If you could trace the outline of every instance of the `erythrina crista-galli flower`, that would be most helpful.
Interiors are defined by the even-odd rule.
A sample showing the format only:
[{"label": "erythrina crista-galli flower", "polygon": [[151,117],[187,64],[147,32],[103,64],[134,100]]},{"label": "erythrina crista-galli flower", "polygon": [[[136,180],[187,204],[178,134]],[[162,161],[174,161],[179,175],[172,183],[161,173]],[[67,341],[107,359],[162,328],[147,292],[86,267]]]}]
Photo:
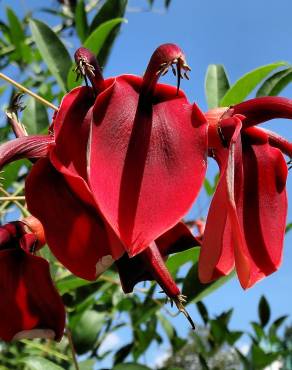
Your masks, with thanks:
[{"label": "erythrina crista-galli flower", "polygon": [[264,97],[250,100],[228,108],[219,108],[206,113],[209,124],[209,147],[210,153],[218,163],[220,170],[220,178],[208,214],[202,245],[199,263],[199,276],[202,282],[206,283],[230,272],[235,265],[242,288],[249,288],[259,280],[277,270],[281,262],[286,222],[287,206],[286,188],[287,168],[283,153],[292,158],[292,144],[273,132],[252,126],[274,118],[292,118],[292,100],[278,97]]},{"label": "erythrina crista-galli flower", "polygon": [[28,208],[43,224],[48,244],[55,256],[76,275],[91,280],[97,277],[116,260],[127,254],[130,258],[139,254],[145,266],[145,275],[158,281],[168,295],[184,313],[181,293],[164,265],[164,257],[168,255],[173,243],[183,239],[185,232],[179,225],[179,221],[187,212],[195,199],[202,184],[206,169],[207,141],[207,121],[197,106],[189,104],[183,92],[177,88],[157,83],[159,77],[175,66],[179,84],[180,79],[189,70],[183,52],[176,45],[166,44],[159,47],[154,53],[143,78],[136,76],[124,75],[104,80],[96,60],[89,50],[80,47],[75,54],[78,73],[90,80],[92,87],[86,86],[74,89],[64,97],[47,135],[21,137],[0,147],[2,165],[12,160],[24,157],[37,160],[26,180],[26,197]]},{"label": "erythrina crista-galli flower", "polygon": [[61,299],[51,280],[48,262],[41,258],[34,255],[34,251],[44,245],[44,238],[42,226],[34,217],[29,217],[21,221],[17,221],[9,223],[0,227],[0,292],[1,296],[0,311],[0,339],[7,341],[25,338],[47,338],[60,340],[63,334],[65,322],[65,310]]}]

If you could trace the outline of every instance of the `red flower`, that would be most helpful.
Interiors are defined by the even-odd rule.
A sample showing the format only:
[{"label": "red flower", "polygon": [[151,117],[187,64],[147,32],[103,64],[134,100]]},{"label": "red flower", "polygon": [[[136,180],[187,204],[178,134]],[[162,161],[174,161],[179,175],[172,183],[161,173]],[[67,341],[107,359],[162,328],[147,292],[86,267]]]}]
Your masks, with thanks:
[{"label": "red flower", "polygon": [[292,153],[292,144],[271,132],[251,126],[270,119],[279,117],[292,118],[292,101],[287,99],[278,98],[258,98],[237,105],[229,109],[218,109],[208,112],[206,116],[209,122],[209,144],[211,155],[217,160],[220,170],[220,177],[208,214],[199,263],[199,275],[202,282],[209,282],[221,276],[229,273],[235,265],[240,282],[243,288],[248,288],[262,278],[277,270],[281,262],[286,220],[287,207],[286,190],[287,166],[282,152],[291,157]]},{"label": "red flower", "polygon": [[207,149],[207,121],[197,106],[189,104],[183,92],[171,86],[157,84],[158,78],[176,65],[178,76],[178,86],[183,70],[186,77],[187,66],[181,49],[171,43],[161,46],[154,52],[144,77],[125,75],[104,80],[96,60],[89,50],[80,47],[75,54],[78,73],[90,80],[92,87],[85,86],[74,89],[64,97],[47,136],[21,137],[0,147],[0,165],[22,157],[37,159],[26,181],[26,198],[29,210],[43,225],[49,247],[60,262],[75,274],[86,279],[93,280],[126,252],[131,257],[144,251],[149,261],[147,271],[158,281],[169,296],[181,307],[180,292],[165,267],[160,248],[154,242],[169,231],[177,233],[177,224],[191,206],[199,191],[205,174]]},{"label": "red flower", "polygon": [[183,92],[171,86],[157,84],[158,78],[170,68],[174,63],[177,67],[179,77],[182,70],[190,68],[186,65],[184,53],[174,44],[166,44],[159,47],[152,56],[143,78],[129,75],[124,75],[104,82],[105,89],[97,96],[92,111],[92,124],[89,145],[88,180],[95,200],[104,216],[124,245],[129,256],[134,256],[144,250],[157,238],[176,224],[188,211],[195,199],[202,184],[206,168],[207,140],[207,122],[197,106],[189,104]]},{"label": "red flower", "polygon": [[[39,247],[43,243],[41,225],[37,225],[36,221],[31,217],[22,221],[12,222],[0,227],[0,292],[1,296],[0,313],[0,339],[7,341],[25,338],[47,338],[60,340],[63,334],[65,321],[65,312],[63,304],[51,280],[48,263],[43,259],[34,255],[32,251]],[[33,228],[36,233],[31,230],[27,230],[28,226]]]}]

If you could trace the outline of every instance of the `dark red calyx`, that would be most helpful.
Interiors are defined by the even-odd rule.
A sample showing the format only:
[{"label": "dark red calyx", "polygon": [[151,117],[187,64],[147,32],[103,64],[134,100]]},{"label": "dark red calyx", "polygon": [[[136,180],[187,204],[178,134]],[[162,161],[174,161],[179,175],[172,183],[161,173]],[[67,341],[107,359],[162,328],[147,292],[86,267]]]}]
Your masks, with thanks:
[{"label": "dark red calyx", "polygon": [[87,78],[89,79],[92,85],[94,91],[96,95],[103,91],[105,87],[104,85],[104,81],[100,67],[97,60],[95,56],[88,48],[80,47],[74,54],[75,61],[77,66],[76,66],[75,70],[77,74],[77,80],[80,76],[84,78],[87,85]]},{"label": "dark red calyx", "polygon": [[155,242],[152,242],[150,246],[140,253],[141,258],[145,264],[147,270],[153,277],[158,283],[171,301],[175,303],[179,311],[183,313],[191,324],[192,329],[195,329],[195,326],[191,318],[183,305],[186,301],[186,297],[182,295],[180,291],[168,270],[161,255],[157,246]]},{"label": "dark red calyx", "polygon": [[180,86],[180,80],[184,78],[189,79],[187,72],[188,72],[192,69],[187,65],[184,53],[177,45],[173,44],[163,44],[156,49],[152,55],[150,60],[146,71],[144,75],[142,89],[140,94],[146,96],[154,94],[155,87],[159,78],[167,73],[170,68],[175,76],[177,77],[177,94]]}]

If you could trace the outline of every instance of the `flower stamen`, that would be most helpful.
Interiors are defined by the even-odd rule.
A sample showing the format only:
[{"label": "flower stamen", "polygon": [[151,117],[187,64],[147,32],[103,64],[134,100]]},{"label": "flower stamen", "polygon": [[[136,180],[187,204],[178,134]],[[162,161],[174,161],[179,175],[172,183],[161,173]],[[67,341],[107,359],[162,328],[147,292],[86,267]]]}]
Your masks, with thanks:
[{"label": "flower stamen", "polygon": [[158,71],[156,73],[157,76],[163,76],[167,74],[171,67],[173,75],[177,77],[177,94],[178,94],[180,86],[180,81],[185,78],[189,80],[188,72],[192,70],[191,69],[186,63],[183,57],[178,57],[168,62],[164,62],[160,64]]}]

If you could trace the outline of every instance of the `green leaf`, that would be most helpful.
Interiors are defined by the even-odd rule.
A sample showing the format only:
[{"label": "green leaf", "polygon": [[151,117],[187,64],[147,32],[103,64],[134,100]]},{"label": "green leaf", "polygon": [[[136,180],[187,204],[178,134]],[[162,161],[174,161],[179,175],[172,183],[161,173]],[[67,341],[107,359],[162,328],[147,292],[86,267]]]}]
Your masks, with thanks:
[{"label": "green leaf", "polygon": [[268,322],[269,322],[271,313],[270,311],[270,307],[268,303],[268,302],[264,296],[262,296],[259,302],[258,311],[258,313],[260,321],[262,327],[265,327]]},{"label": "green leaf", "polygon": [[227,92],[222,99],[219,106],[228,106],[236,104],[242,102],[254,89],[259,83],[263,80],[274,70],[282,66],[288,65],[286,62],[281,61],[277,62],[271,64],[259,67],[249,72],[235,82]]},{"label": "green leaf", "polygon": [[[112,29],[118,24],[122,23],[127,21],[121,18],[117,18],[106,22],[101,25],[91,34],[89,36],[84,43],[84,47],[89,49],[96,55],[98,54],[107,38]],[[73,69],[74,69],[74,64],[67,70],[69,71],[67,79],[67,85],[70,90],[75,87],[80,85],[80,82],[76,81],[76,74]]]},{"label": "green leaf", "polygon": [[72,65],[72,61],[68,52],[64,45],[57,35],[44,23],[38,20],[30,20],[30,25],[32,36],[43,59],[47,65],[50,71],[55,78],[61,89],[66,93],[66,83],[68,72]]},{"label": "green leaf", "polygon": [[[87,359],[89,360],[79,361],[78,360],[78,364],[79,370],[93,370],[94,368],[95,362],[96,364],[96,359]],[[75,365],[71,365],[70,370],[76,370],[76,369]]]},{"label": "green leaf", "polygon": [[6,85],[2,85],[4,86],[0,86],[0,96],[3,94],[7,87]]},{"label": "green leaf", "polygon": [[[91,24],[90,28],[90,32],[92,32],[103,23],[107,21],[111,20],[115,18],[123,18],[125,14],[127,4],[127,0],[107,0],[100,9],[94,18]],[[109,56],[111,49],[118,34],[120,29],[121,24],[117,24],[111,31],[106,41],[97,56],[100,66],[104,67]]]},{"label": "green leaf", "polygon": [[255,322],[251,322],[251,324],[256,335],[257,339],[259,342],[265,337],[265,333],[262,326]]},{"label": "green leaf", "polygon": [[61,280],[57,281],[56,285],[59,292],[62,295],[72,290],[74,290],[80,287],[92,284],[95,282],[85,280],[75,276],[71,275],[71,276],[66,277]]},{"label": "green leaf", "polygon": [[112,370],[152,370],[148,367],[137,363],[125,363],[123,364],[119,364],[115,366]]},{"label": "green leaf", "polygon": [[170,5],[171,1],[172,0],[164,0],[164,6],[168,9]]},{"label": "green leaf", "polygon": [[6,9],[8,22],[9,24],[9,31],[12,44],[14,45],[16,49],[15,54],[17,59],[20,59],[22,56],[22,46],[24,39],[25,41],[25,36],[23,28],[21,23],[18,18],[14,12],[11,8],[7,7]]},{"label": "green leaf", "polygon": [[29,97],[26,103],[26,107],[23,112],[22,121],[26,128],[29,134],[38,134],[44,132],[49,126],[49,121],[47,112],[46,108],[35,99],[31,97]]},{"label": "green leaf", "polygon": [[72,335],[75,348],[78,354],[82,354],[92,349],[95,343],[97,336],[105,322],[105,313],[100,313],[92,310],[84,311],[78,321],[77,319],[72,329]]},{"label": "green leaf", "polygon": [[174,328],[168,319],[163,315],[159,312],[157,312],[157,316],[159,320],[161,325],[168,337],[170,342],[171,342],[173,338],[175,335],[175,330]]},{"label": "green leaf", "polygon": [[192,266],[184,280],[184,282],[182,290],[182,294],[188,296],[188,304],[191,301],[195,302],[195,303],[199,301],[216,290],[231,279],[235,274],[234,270],[229,275],[222,277],[211,283],[205,284],[201,283],[198,276],[198,262]]},{"label": "green leaf", "polygon": [[271,353],[267,353],[262,350],[259,346],[253,344],[251,352],[252,356],[252,362],[255,369],[262,369],[271,364],[279,357],[280,357],[280,353],[279,352]]},{"label": "green leaf", "polygon": [[62,370],[63,368],[46,359],[41,357],[35,356],[36,357],[31,357],[25,358],[21,360],[26,366],[25,365],[25,370]]},{"label": "green leaf", "polygon": [[15,162],[11,163],[4,168],[1,173],[1,177],[4,179],[1,179],[1,184],[6,190],[13,182],[17,181],[19,172],[21,167],[28,164],[29,163],[28,160],[24,160],[26,159],[22,160],[19,160]]},{"label": "green leaf", "polygon": [[217,64],[209,65],[206,73],[205,82],[205,93],[209,109],[219,107],[221,100],[226,93],[230,87],[229,83],[228,78],[223,65]]},{"label": "green leaf", "polygon": [[181,266],[182,266],[186,263],[190,262],[195,263],[198,261],[200,249],[199,247],[196,247],[177,253],[167,259],[166,265],[169,271],[172,275],[175,275]]},{"label": "green leaf", "polygon": [[208,322],[209,321],[209,317],[207,308],[206,307],[203,303],[204,302],[199,301],[198,303],[197,301],[197,308],[203,321],[206,326]]},{"label": "green leaf", "polygon": [[267,79],[262,85],[257,92],[256,96],[258,97],[263,96],[275,96],[279,94],[292,80],[292,68],[287,68],[287,69],[277,72]]},{"label": "green leaf", "polygon": [[286,225],[286,229],[285,232],[288,233],[292,228],[292,222],[290,222],[290,223]]},{"label": "green leaf", "polygon": [[81,42],[83,43],[86,38],[88,34],[88,30],[87,15],[85,8],[85,5],[84,0],[78,0],[76,7],[75,14],[75,25],[77,34]]},{"label": "green leaf", "polygon": [[122,18],[124,15],[127,4],[127,0],[107,0],[104,4],[100,9],[93,19],[90,26],[90,32],[92,32],[103,23],[107,21],[111,20],[115,18]]},{"label": "green leaf", "polygon": [[132,342],[130,343],[129,343],[120,348],[115,354],[114,357],[114,364],[122,363],[131,352],[134,346],[134,343]]}]

